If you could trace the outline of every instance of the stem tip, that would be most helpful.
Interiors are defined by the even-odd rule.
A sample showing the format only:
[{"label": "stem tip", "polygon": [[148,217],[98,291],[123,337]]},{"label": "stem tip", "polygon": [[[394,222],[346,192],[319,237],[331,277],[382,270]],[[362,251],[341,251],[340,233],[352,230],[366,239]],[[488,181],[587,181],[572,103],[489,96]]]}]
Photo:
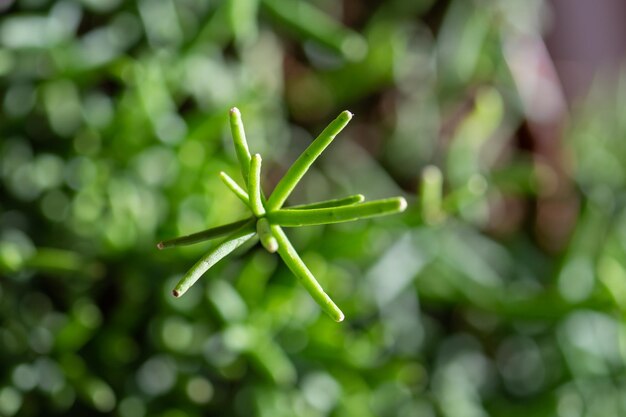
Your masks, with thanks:
[{"label": "stem tip", "polygon": [[157,243],[156,247],[160,250],[164,249],[164,247],[165,247],[163,242],[158,242],[160,243]]},{"label": "stem tip", "polygon": [[278,244],[276,240],[274,239],[270,239],[269,241],[268,239],[266,250],[267,248],[268,252],[273,253],[277,252],[278,248]]},{"label": "stem tip", "polygon": [[173,296],[176,297],[180,297],[181,295],[180,291],[179,291],[176,289],[175,288],[172,292]]},{"label": "stem tip", "polygon": [[234,107],[230,109],[230,114],[233,115],[240,115],[240,112],[238,108],[236,107]]},{"label": "stem tip", "polygon": [[407,207],[407,201],[402,197],[401,196],[398,200],[398,208],[400,212],[403,212]]}]

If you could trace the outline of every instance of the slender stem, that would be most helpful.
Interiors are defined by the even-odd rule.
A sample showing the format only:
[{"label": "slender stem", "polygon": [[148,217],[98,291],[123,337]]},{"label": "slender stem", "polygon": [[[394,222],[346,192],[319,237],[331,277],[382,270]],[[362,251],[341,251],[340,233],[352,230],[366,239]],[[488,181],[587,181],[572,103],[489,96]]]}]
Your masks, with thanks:
[{"label": "slender stem", "polygon": [[327,200],[315,203],[299,205],[291,206],[285,209],[299,209],[297,210],[324,208],[337,207],[351,205],[363,202],[365,198],[361,193],[354,195],[338,199]]},{"label": "slender stem", "polygon": [[265,215],[265,209],[262,202],[260,173],[262,160],[260,154],[255,154],[251,159],[248,181],[250,206],[255,216],[260,217]]},{"label": "slender stem", "polygon": [[325,224],[344,222],[365,218],[380,216],[404,211],[407,205],[405,199],[401,197],[373,201],[356,205],[337,207],[305,210],[299,209],[294,210],[288,209],[283,209],[273,212],[268,213],[267,217],[270,223],[288,227]]},{"label": "slender stem", "polygon": [[185,293],[205,272],[219,261],[249,240],[254,237],[256,233],[251,221],[228,236],[226,240],[214,248],[204,256],[186,273],[173,290],[173,295],[178,298]]},{"label": "slender stem", "polygon": [[488,190],[488,184],[485,178],[479,174],[474,174],[469,180],[467,184],[453,191],[444,198],[442,202],[442,212],[450,214],[457,212],[462,209],[462,207],[473,203],[482,197]]},{"label": "slender stem", "polygon": [[42,247],[38,247],[35,253],[31,256],[25,259],[21,266],[25,266],[45,271],[60,272],[88,272],[84,275],[90,275],[89,264],[80,254],[72,251],[53,248]]},{"label": "slender stem", "polygon": [[326,127],[323,131],[300,156],[289,169],[284,176],[279,182],[267,202],[267,211],[273,211],[279,209],[283,204],[298,183],[313,163],[325,149],[349,122],[353,115],[348,111],[343,111],[337,118]]},{"label": "slender stem", "polygon": [[239,186],[229,175],[222,171],[219,175],[221,179],[224,183],[242,202],[248,206],[250,206],[250,203],[248,193]]},{"label": "slender stem", "polygon": [[326,293],[309,270],[293,247],[280,226],[272,225],[271,230],[278,243],[278,252],[285,263],[292,272],[299,280],[312,297],[331,318],[338,322],[343,321],[344,317],[343,313]]},{"label": "slender stem", "polygon": [[432,165],[425,167],[422,173],[422,178],[420,190],[422,216],[425,222],[431,224],[437,223],[443,218],[442,205],[443,183],[443,177],[439,168],[435,166]]},{"label": "slender stem", "polygon": [[273,235],[271,230],[270,225],[266,218],[263,217],[258,220],[256,225],[258,234],[262,245],[263,245],[268,252],[273,253],[277,251],[278,247],[278,243],[276,239]]},{"label": "slender stem", "polygon": [[363,58],[368,48],[366,40],[360,35],[347,28],[308,2],[288,0],[262,0],[263,9],[280,23],[286,26],[300,36],[306,39],[310,39],[342,55],[349,60],[357,61]]},{"label": "slender stem", "polygon": [[169,247],[189,245],[200,242],[216,238],[227,234],[237,230],[246,224],[251,222],[252,218],[247,218],[235,222],[201,231],[196,233],[159,242],[156,247],[161,250]]},{"label": "slender stem", "polygon": [[241,167],[241,171],[245,182],[247,183],[248,179],[248,172],[251,158],[247,143],[243,124],[240,111],[235,106],[230,110],[229,119],[235,149],[238,160]]}]

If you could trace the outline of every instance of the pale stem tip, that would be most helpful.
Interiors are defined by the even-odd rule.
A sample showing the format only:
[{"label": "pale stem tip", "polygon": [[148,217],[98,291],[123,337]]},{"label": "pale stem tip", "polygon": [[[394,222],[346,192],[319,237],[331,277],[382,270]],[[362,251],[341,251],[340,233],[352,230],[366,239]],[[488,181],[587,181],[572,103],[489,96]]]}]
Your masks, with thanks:
[{"label": "pale stem tip", "polygon": [[398,207],[400,212],[403,212],[407,207],[407,201],[402,197],[400,197],[399,200],[399,205]]},{"label": "pale stem tip", "polygon": [[274,239],[270,239],[267,243],[267,247],[265,248],[269,251],[267,252],[273,253],[277,252],[278,248],[278,244],[276,240]]},{"label": "pale stem tip", "polygon": [[240,112],[238,108],[236,107],[234,107],[230,109],[230,114],[232,115],[236,115],[240,114]]},{"label": "pale stem tip", "polygon": [[177,289],[174,289],[172,292],[173,296],[178,298],[179,297],[182,295]]},{"label": "pale stem tip", "polygon": [[160,250],[164,249],[164,243],[162,242],[158,242],[160,243],[157,243],[156,247]]},{"label": "pale stem tip", "polygon": [[345,318],[345,314],[344,316],[343,312],[341,312],[338,314],[340,315],[335,318],[336,322],[342,322]]},{"label": "pale stem tip", "polygon": [[438,167],[433,165],[429,165],[424,168],[422,172],[425,179],[434,181],[441,180],[442,175],[441,171]]},{"label": "pale stem tip", "polygon": [[353,113],[347,110],[344,110],[342,113],[342,115],[346,116],[349,120],[350,119],[355,115]]}]

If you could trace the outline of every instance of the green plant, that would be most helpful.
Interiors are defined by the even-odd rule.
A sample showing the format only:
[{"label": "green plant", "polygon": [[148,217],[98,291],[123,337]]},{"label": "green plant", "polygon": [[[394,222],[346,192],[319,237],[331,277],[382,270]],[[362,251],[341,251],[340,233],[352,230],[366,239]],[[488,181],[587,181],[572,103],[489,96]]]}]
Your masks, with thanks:
[{"label": "green plant", "polygon": [[344,222],[390,214],[403,211],[407,204],[404,198],[398,197],[368,202],[363,202],[364,197],[360,194],[343,198],[284,208],[283,205],[292,191],[316,159],[350,121],[353,115],[348,111],[344,111],[330,124],[323,131],[299,157],[278,183],[270,197],[266,199],[261,189],[261,156],[257,154],[250,156],[240,112],[236,107],[230,110],[230,123],[236,152],[244,180],[246,191],[224,172],[220,172],[220,177],[228,188],[249,207],[252,213],[251,217],[186,236],[160,242],[156,247],[163,249],[168,247],[191,244],[226,235],[226,239],[206,254],[186,273],[173,290],[174,296],[178,297],[182,295],[211,267],[226,256],[245,243],[258,238],[263,246],[271,253],[277,252],[289,268],[300,280],[303,286],[328,315],[338,322],[344,320],[344,314],[324,291],[291,244],[282,227],[317,225]]}]

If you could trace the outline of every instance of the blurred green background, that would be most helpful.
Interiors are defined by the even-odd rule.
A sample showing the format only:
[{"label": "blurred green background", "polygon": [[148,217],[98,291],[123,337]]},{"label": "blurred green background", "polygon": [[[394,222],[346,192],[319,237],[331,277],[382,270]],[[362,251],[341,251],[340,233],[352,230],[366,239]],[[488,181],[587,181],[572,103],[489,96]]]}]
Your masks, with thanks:
[{"label": "blurred green background", "polygon": [[[626,84],[612,60],[622,49],[595,47],[608,45],[602,31],[613,12],[597,19],[582,12],[580,0],[566,7],[576,19],[558,13],[561,1],[475,0],[310,0],[60,0],[2,0],[0,10],[0,416],[78,415],[155,416],[448,416],[626,416],[626,330],[622,320],[626,307]],[[241,108],[251,150],[263,154],[266,193],[315,135],[344,108],[356,117],[302,181],[289,203],[296,204],[362,192],[368,199],[404,195],[410,207],[401,215],[340,225],[286,230],[300,254],[348,318],[339,325],[324,315],[282,263],[259,247],[247,248],[217,265],[180,300],[170,296],[174,283],[212,243],[158,252],[156,241],[240,219],[245,209],[217,178],[222,169],[240,180],[226,116],[232,105]],[[569,42],[568,27],[589,35],[584,42]],[[438,175],[437,166],[443,174],[443,201],[438,205]],[[612,2],[598,1],[594,11]]]}]

